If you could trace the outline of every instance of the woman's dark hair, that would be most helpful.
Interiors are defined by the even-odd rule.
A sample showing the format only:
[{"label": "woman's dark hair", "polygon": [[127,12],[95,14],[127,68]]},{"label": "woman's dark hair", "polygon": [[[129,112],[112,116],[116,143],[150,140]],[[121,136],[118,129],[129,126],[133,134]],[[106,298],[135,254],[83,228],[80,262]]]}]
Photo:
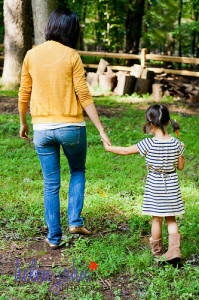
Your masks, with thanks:
[{"label": "woman's dark hair", "polygon": [[50,15],[46,24],[45,33],[45,37],[46,41],[51,40],[53,40],[61,43],[66,46],[73,48],[75,48],[76,47],[79,35],[80,28],[79,24],[79,20],[77,16],[74,12],[69,9],[65,8],[58,8],[53,11]]},{"label": "woman's dark hair", "polygon": [[144,133],[149,133],[151,130],[151,124],[155,125],[157,127],[161,128],[161,129],[165,135],[166,131],[166,126],[167,126],[169,121],[170,121],[174,132],[180,129],[180,127],[178,123],[171,119],[170,118],[169,111],[166,106],[159,104],[157,104],[150,106],[147,110],[145,115],[146,119],[146,123],[144,127],[143,128]]}]

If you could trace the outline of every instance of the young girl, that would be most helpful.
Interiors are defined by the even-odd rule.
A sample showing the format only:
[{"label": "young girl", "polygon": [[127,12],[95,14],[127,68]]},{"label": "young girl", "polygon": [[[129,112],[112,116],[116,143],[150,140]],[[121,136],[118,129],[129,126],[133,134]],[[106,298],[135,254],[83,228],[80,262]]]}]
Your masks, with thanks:
[{"label": "young girl", "polygon": [[[164,256],[168,261],[181,259],[180,244],[181,236],[178,231],[178,226],[176,222],[175,215],[185,214],[176,169],[183,170],[185,161],[183,156],[184,146],[179,140],[169,135],[166,130],[166,127],[171,123],[174,132],[179,129],[179,125],[175,121],[170,119],[169,111],[164,105],[156,104],[149,107],[146,112],[146,123],[143,129],[144,133],[148,133],[150,132],[155,136],[152,138],[145,138],[136,145],[128,147],[119,147],[109,146],[104,142],[104,146],[107,151],[117,154],[124,155],[139,153],[146,158],[146,163],[148,172],[145,189],[142,215],[150,215],[153,217],[150,241],[153,255],[158,256]],[[165,217],[168,226],[169,238],[169,246],[168,250],[165,254],[162,242],[162,227],[163,217]]]}]

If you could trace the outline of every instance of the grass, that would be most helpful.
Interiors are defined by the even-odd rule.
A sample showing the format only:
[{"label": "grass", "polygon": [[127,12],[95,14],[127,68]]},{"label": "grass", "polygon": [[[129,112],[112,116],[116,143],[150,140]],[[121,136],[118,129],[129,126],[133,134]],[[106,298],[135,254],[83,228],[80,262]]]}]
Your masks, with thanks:
[{"label": "grass", "polygon": [[[85,238],[81,237],[75,240],[73,246],[68,245],[62,252],[62,263],[67,262],[72,269],[73,258],[77,269],[82,270],[82,260],[88,268],[90,261],[97,262],[99,268],[91,274],[92,280],[85,286],[78,285],[75,290],[64,291],[57,295],[53,295],[53,299],[61,299],[65,296],[70,299],[106,299],[101,288],[101,281],[110,280],[117,283],[111,286],[112,299],[123,299],[121,285],[127,277],[124,287],[132,290],[127,299],[198,299],[199,295],[198,279],[199,271],[197,264],[192,263],[198,259],[199,235],[199,224],[198,220],[199,212],[198,188],[199,184],[198,155],[199,142],[197,138],[198,132],[199,116],[176,114],[172,113],[171,117],[181,124],[180,139],[186,144],[185,157],[186,163],[185,170],[178,173],[186,214],[178,219],[179,229],[183,237],[182,248],[182,265],[176,268],[171,265],[159,266],[152,258],[147,239],[150,234],[151,217],[141,215],[145,180],[147,173],[144,160],[140,155],[120,156],[109,153],[105,153],[97,131],[91,122],[87,121],[88,146],[85,200],[83,212],[85,227],[96,229],[98,234]],[[3,251],[7,251],[9,246],[8,238],[13,238],[13,233],[20,238],[21,244],[28,243],[31,238],[42,234],[46,229],[43,206],[43,185],[42,174],[39,161],[32,142],[26,142],[19,138],[19,115],[0,115],[0,149],[2,154],[1,165],[1,177],[0,230],[0,247]],[[118,103],[114,97],[102,97],[97,99],[95,104],[102,105],[106,109],[111,108],[112,117],[101,116],[101,119],[113,144],[127,146],[134,144],[145,137],[141,129],[144,122],[144,110],[137,110],[136,104]],[[14,271],[0,278],[0,299],[52,299],[52,294],[49,290],[49,282],[43,282],[43,284],[14,282]],[[69,180],[69,170],[65,157],[61,151],[61,166],[62,186],[60,191],[61,211],[61,220],[63,231],[67,231],[67,195]],[[168,235],[165,223],[163,229],[164,243],[166,247]],[[60,267],[53,267],[54,271],[64,270]],[[30,139],[33,135],[32,126],[30,126]],[[29,125],[32,119],[28,116]]]}]

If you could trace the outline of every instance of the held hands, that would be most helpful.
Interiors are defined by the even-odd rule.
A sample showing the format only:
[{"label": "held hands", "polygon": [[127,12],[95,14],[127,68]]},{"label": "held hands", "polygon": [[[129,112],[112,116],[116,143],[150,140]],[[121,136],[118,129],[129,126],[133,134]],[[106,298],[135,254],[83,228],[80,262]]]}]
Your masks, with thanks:
[{"label": "held hands", "polygon": [[28,124],[26,123],[27,124],[22,124],[20,127],[20,137],[23,139],[28,140],[29,128]]},{"label": "held hands", "polygon": [[109,145],[105,142],[103,140],[103,145],[106,151],[109,151],[111,145]]},{"label": "held hands", "polygon": [[100,134],[101,140],[105,146],[106,143],[106,145],[111,146],[112,145],[110,140],[103,129],[102,131],[101,129]]}]

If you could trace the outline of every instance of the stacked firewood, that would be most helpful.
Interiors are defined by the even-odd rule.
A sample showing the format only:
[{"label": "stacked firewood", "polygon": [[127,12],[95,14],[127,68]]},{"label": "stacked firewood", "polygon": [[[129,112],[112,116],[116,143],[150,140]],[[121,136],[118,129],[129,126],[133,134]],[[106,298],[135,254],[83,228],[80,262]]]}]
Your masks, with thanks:
[{"label": "stacked firewood", "polygon": [[113,92],[117,95],[123,95],[127,94],[131,95],[134,91],[135,92],[140,95],[148,93],[151,93],[152,89],[152,85],[154,81],[154,72],[145,69],[139,65],[135,65],[132,67],[130,72],[121,71],[117,72],[113,72],[108,62],[103,59],[101,59],[99,63],[98,68],[96,73],[92,72],[88,72],[86,79],[88,86],[91,90],[97,86],[99,86],[101,90],[107,91],[108,90]]},{"label": "stacked firewood", "polygon": [[88,72],[86,80],[89,88],[92,91],[94,87],[99,87],[103,91],[110,91],[117,95],[121,96],[127,94],[132,95],[130,94],[136,93],[139,95],[147,94],[147,93],[151,94],[151,99],[158,102],[165,96],[172,96],[176,99],[186,100],[189,99],[193,103],[199,103],[199,80],[187,79],[183,77],[178,77],[174,75],[162,74],[155,76],[154,72],[147,69],[141,66],[136,64],[132,66],[130,71],[125,71],[113,72],[108,62],[103,59],[101,59],[99,63],[98,68],[96,73],[92,72]]},{"label": "stacked firewood", "polygon": [[159,100],[164,96],[173,96],[177,101],[178,99],[185,100],[190,100],[190,102],[195,103],[199,103],[199,80],[190,78],[172,76],[164,74],[156,76],[155,80],[156,82],[153,86],[153,92],[154,100],[160,101]]}]

